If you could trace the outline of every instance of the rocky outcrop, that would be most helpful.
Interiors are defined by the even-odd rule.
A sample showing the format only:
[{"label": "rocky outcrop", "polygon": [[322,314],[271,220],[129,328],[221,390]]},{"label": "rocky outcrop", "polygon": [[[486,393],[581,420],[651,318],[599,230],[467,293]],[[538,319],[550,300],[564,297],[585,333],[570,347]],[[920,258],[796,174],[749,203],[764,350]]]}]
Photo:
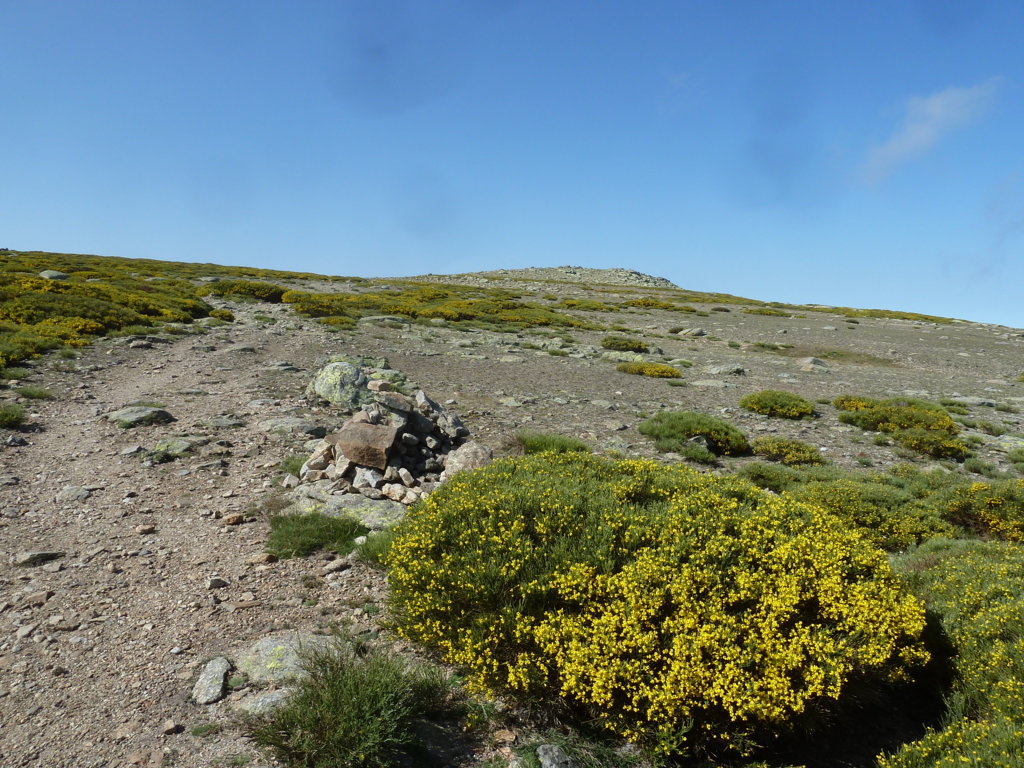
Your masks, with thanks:
[{"label": "rocky outcrop", "polygon": [[317,373],[307,389],[307,397],[325,400],[354,413],[336,432],[324,436],[300,469],[299,477],[290,479],[296,511],[350,516],[373,530],[391,527],[403,518],[405,509],[442,481],[446,465],[455,456],[452,466],[463,469],[482,465],[491,460],[490,450],[471,442],[458,451],[470,433],[459,417],[432,399],[382,359],[348,358],[332,360]]}]

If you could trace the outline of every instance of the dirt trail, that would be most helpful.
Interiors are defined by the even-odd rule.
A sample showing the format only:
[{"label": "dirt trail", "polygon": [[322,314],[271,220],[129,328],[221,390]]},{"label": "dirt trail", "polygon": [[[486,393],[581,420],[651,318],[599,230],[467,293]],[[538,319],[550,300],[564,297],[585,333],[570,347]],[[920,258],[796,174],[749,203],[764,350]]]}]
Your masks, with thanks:
[{"label": "dirt trail", "polygon": [[[318,346],[316,334],[284,334],[250,323],[139,350],[108,340],[85,352],[76,364],[104,366],[87,374],[41,370],[32,380],[53,390],[56,399],[31,403],[37,430],[24,433],[30,445],[0,452],[0,472],[12,485],[0,486],[0,539],[6,552],[57,551],[65,556],[38,567],[14,567],[5,556],[0,566],[0,766],[210,765],[258,758],[233,726],[205,739],[190,735],[192,726],[224,718],[224,705],[208,713],[188,699],[200,663],[279,628],[313,626],[344,617],[353,596],[345,589],[322,595],[302,585],[324,563],[298,560],[266,565],[249,562],[262,551],[269,527],[264,516],[250,513],[243,525],[223,525],[226,514],[253,512],[270,493],[276,466],[301,440],[282,441],[256,427],[259,421],[296,411],[311,412],[297,397],[308,374],[267,372],[268,362],[314,357]],[[161,438],[180,433],[208,435],[207,455],[147,467],[131,447],[152,448]],[[178,419],[174,424],[121,430],[99,415],[139,399],[159,402]],[[240,428],[204,428],[196,423],[229,412],[246,423]],[[207,581],[217,575],[230,585],[211,591]]]}]

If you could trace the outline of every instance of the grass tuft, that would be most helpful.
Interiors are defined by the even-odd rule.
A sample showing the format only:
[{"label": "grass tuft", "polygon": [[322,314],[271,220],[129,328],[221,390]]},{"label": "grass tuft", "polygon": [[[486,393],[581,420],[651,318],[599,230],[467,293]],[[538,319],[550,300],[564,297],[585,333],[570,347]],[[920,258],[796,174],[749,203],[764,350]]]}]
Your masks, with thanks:
[{"label": "grass tuft", "polygon": [[591,447],[585,442],[574,437],[525,429],[520,429],[516,435],[516,442],[521,448],[523,453],[528,454],[547,452],[563,453],[572,452],[591,453]]},{"label": "grass tuft", "polygon": [[0,428],[14,429],[20,426],[25,422],[26,416],[24,408],[18,404],[10,403],[0,403]]},{"label": "grass tuft", "polygon": [[270,748],[281,763],[297,768],[315,765],[319,768],[382,768],[400,763],[415,745],[414,721],[437,710],[447,691],[447,685],[442,673],[420,666],[410,667],[401,659],[373,652],[363,655],[339,641],[325,648],[303,651],[301,664],[306,673],[298,683],[296,692],[281,708],[249,723],[248,730],[257,744]]},{"label": "grass tuft", "polygon": [[306,557],[320,550],[326,550],[344,556],[352,551],[355,538],[368,532],[366,528],[351,519],[330,517],[317,513],[303,515],[276,515],[271,518],[271,530],[266,546],[266,551],[280,558]]}]

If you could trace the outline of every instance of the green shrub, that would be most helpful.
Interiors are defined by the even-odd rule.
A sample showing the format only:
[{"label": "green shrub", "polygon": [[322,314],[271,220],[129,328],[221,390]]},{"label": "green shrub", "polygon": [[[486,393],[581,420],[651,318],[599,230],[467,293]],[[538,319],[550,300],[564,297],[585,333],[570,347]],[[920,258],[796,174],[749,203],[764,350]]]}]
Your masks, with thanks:
[{"label": "green shrub", "polygon": [[235,316],[229,309],[215,309],[210,311],[209,316],[216,319],[231,323],[235,321]]},{"label": "green shrub", "polygon": [[942,431],[938,431],[922,428],[897,430],[893,435],[899,445],[935,458],[947,458],[961,461],[969,455],[969,449],[964,442]]},{"label": "green shrub", "polygon": [[389,657],[380,652],[361,654],[338,643],[333,647],[303,650],[301,659],[305,675],[298,680],[293,694],[284,705],[248,723],[247,729],[257,744],[271,748],[282,764],[299,768],[314,765],[325,768],[384,768],[401,763],[415,743],[413,725],[416,719],[437,710],[447,686],[441,676],[422,667],[410,667],[398,657]]},{"label": "green shrub", "polygon": [[783,491],[799,482],[801,475],[788,467],[760,462],[752,462],[741,467],[736,474],[757,486],[778,493]]},{"label": "green shrub", "polygon": [[639,362],[623,362],[616,365],[616,370],[633,375],[639,375],[656,378],[666,378],[671,379],[680,378],[682,374],[678,369],[673,366],[661,363]]},{"label": "green shrub", "polygon": [[42,387],[34,386],[23,386],[15,388],[15,392],[20,396],[29,399],[52,399],[54,396],[51,391]]},{"label": "green shrub", "polygon": [[841,695],[849,678],[871,671],[895,673],[927,656],[917,641],[925,623],[922,605],[902,591],[883,554],[844,530],[832,516],[784,496],[771,496],[736,478],[720,478],[637,460],[613,462],[584,454],[538,455],[498,461],[479,471],[459,474],[411,511],[399,528],[388,561],[392,616],[401,635],[439,650],[447,661],[466,667],[479,687],[511,691],[545,704],[569,703],[604,727],[657,752],[697,752],[708,745],[742,752],[753,729],[782,727],[795,714]]},{"label": "green shrub", "polygon": [[774,390],[765,390],[744,396],[740,402],[741,407],[753,412],[775,417],[779,417],[791,419],[801,419],[814,414],[814,406],[811,402],[796,394],[789,392]]},{"label": "green shrub", "polygon": [[306,557],[320,550],[327,550],[343,556],[352,551],[355,538],[366,533],[367,529],[351,519],[330,517],[316,513],[302,515],[277,515],[270,517],[271,529],[265,549],[269,553],[281,558]]},{"label": "green shrub", "polygon": [[525,454],[548,452],[562,453],[571,452],[578,452],[591,453],[591,447],[583,441],[573,437],[557,434],[525,429],[520,429],[516,435],[516,441]]},{"label": "green shrub", "polygon": [[17,428],[25,422],[26,416],[24,408],[18,404],[0,402],[0,428],[11,429]]},{"label": "green shrub", "polygon": [[818,447],[799,440],[770,436],[763,436],[754,440],[752,447],[754,453],[786,465],[819,464],[824,462]]},{"label": "green shrub", "polygon": [[653,438],[657,449],[664,452],[683,452],[691,438],[699,436],[705,438],[709,449],[717,455],[741,455],[749,452],[749,445],[743,433],[727,422],[704,414],[688,411],[662,412],[640,424],[638,428],[641,434]]},{"label": "green shrub", "polygon": [[639,353],[645,353],[649,350],[648,345],[641,340],[622,336],[607,336],[601,339],[600,344],[602,348],[610,350]]},{"label": "green shrub", "polygon": [[277,465],[283,473],[293,475],[299,477],[301,469],[305,463],[306,459],[306,454],[290,454]]}]

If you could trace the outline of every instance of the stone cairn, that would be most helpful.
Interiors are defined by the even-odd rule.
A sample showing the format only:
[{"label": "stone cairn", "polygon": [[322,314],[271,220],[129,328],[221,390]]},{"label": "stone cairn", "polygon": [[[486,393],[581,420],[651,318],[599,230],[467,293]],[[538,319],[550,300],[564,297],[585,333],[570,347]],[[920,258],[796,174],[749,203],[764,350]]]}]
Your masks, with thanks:
[{"label": "stone cairn", "polygon": [[299,480],[304,484],[330,480],[333,493],[358,493],[370,499],[388,499],[407,505],[413,504],[443,480],[449,454],[465,442],[470,433],[458,416],[441,406],[380,359],[342,357],[333,359],[315,375],[306,392],[310,399],[326,401],[353,414],[338,431],[321,440],[300,470]]}]

